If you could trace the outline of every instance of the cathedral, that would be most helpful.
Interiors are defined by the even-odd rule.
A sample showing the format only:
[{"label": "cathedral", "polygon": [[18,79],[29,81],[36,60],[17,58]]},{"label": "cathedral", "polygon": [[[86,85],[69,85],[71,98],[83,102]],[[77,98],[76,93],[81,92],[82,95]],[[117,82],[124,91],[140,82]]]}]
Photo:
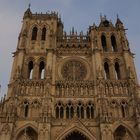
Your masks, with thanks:
[{"label": "cathedral", "polygon": [[117,16],[115,25],[104,16],[99,17],[101,18],[99,25],[94,24],[90,26],[86,34],[82,32],[78,33],[73,27],[69,33],[68,33],[63,30],[64,26],[57,12],[39,13],[32,13],[30,7],[24,13],[21,31],[20,31],[16,50],[13,54],[13,64],[11,72],[11,76],[9,81],[7,94],[0,102],[0,140],[140,140],[140,88],[138,81],[134,63],[134,55],[131,51],[126,35],[123,23]]}]

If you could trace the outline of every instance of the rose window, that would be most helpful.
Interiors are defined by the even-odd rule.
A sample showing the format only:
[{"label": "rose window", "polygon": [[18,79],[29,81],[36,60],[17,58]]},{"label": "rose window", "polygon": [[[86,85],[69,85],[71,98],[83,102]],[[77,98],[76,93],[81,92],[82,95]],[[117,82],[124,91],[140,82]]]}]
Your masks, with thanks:
[{"label": "rose window", "polygon": [[63,65],[62,70],[62,75],[65,80],[75,81],[78,80],[84,80],[84,79],[86,76],[87,72],[86,68],[84,64],[77,60],[71,60],[67,62]]}]

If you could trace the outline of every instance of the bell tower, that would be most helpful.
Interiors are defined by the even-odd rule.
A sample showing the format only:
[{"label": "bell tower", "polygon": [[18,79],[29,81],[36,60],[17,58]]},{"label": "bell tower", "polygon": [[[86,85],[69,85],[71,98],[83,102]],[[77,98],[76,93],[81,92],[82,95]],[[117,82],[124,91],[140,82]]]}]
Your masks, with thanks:
[{"label": "bell tower", "polygon": [[63,23],[56,12],[42,13],[32,13],[30,7],[24,12],[22,27],[19,36],[16,50],[13,54],[13,58],[14,60],[8,87],[8,92],[5,98],[0,101],[0,140],[84,140],[136,140],[140,139],[140,89],[133,60],[134,56],[130,49],[130,46],[126,36],[124,25],[118,16],[115,24],[108,20],[106,16],[101,16],[101,20],[99,25],[93,24],[85,34],[81,31],[79,34],[73,27],[69,34],[62,29],[64,28]]}]

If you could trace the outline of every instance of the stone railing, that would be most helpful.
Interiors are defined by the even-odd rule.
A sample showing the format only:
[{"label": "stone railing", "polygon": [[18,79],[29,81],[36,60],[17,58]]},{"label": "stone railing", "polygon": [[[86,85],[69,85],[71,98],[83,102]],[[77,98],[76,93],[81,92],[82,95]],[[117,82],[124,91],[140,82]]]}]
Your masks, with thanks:
[{"label": "stone railing", "polygon": [[31,96],[29,95],[38,96],[42,95],[46,92],[45,85],[45,80],[22,80],[17,84],[19,85],[16,91],[17,94],[23,96],[21,95],[26,95]]},{"label": "stone railing", "polygon": [[118,97],[125,96],[129,96],[135,93],[135,85],[131,80],[131,82],[127,80],[101,80],[97,82],[98,84],[97,83],[98,94],[106,96],[117,96],[115,97],[120,96]]},{"label": "stone railing", "polygon": [[57,81],[56,84],[56,97],[93,97],[95,92],[94,86],[93,82],[89,81]]},{"label": "stone railing", "polygon": [[76,43],[85,43],[89,42],[89,37],[86,35],[65,35],[62,37],[57,39],[58,42],[67,43],[73,43],[71,42]]}]

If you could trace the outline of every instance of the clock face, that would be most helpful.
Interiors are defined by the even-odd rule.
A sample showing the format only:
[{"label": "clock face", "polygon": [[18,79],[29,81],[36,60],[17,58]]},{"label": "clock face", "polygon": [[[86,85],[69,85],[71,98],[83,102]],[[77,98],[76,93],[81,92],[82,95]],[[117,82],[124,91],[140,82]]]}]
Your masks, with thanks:
[{"label": "clock face", "polygon": [[86,78],[87,70],[84,64],[77,60],[71,60],[67,62],[62,66],[62,75],[65,80],[71,81],[84,80],[85,76]]}]

